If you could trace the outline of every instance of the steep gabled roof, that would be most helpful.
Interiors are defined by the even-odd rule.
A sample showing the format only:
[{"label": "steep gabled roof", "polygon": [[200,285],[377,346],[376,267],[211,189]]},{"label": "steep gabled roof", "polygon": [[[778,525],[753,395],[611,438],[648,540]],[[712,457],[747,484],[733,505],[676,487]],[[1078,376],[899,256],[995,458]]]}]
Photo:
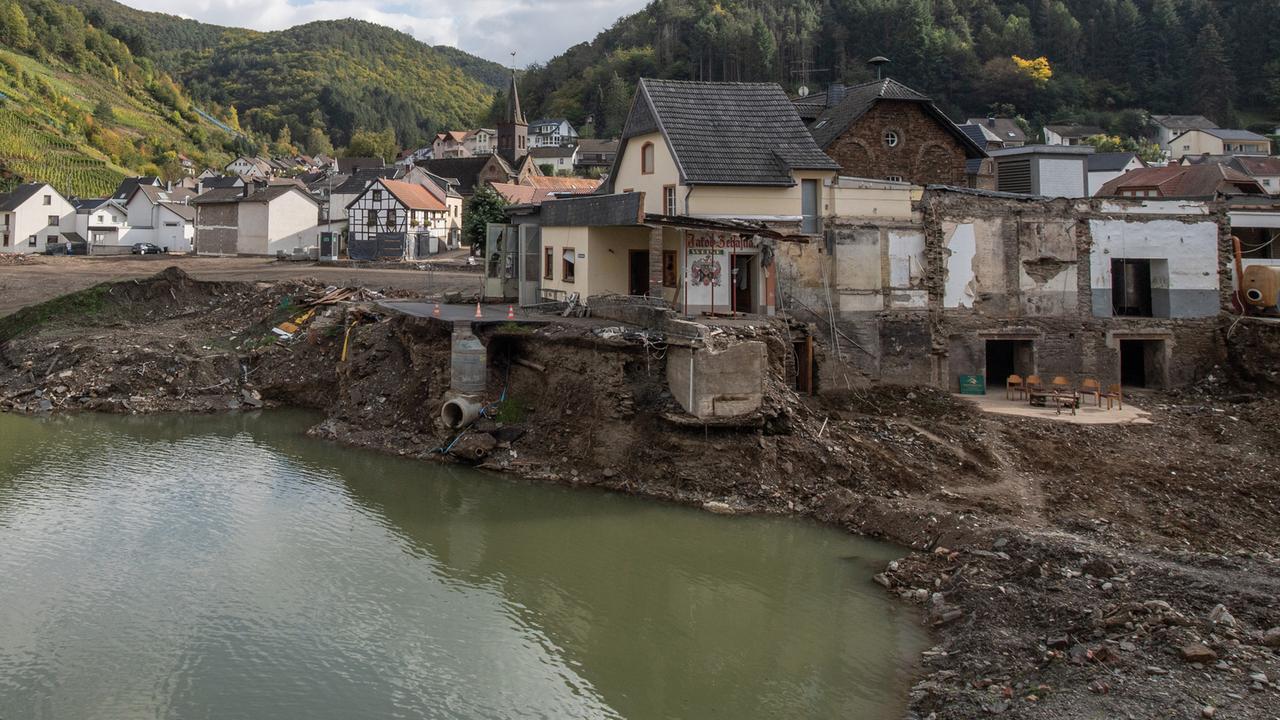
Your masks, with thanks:
[{"label": "steep gabled roof", "polygon": [[176,215],[189,222],[194,222],[195,218],[195,208],[187,204],[172,202],[161,202],[160,206],[170,211]]},{"label": "steep gabled roof", "polygon": [[1045,130],[1053,132],[1064,138],[1085,138],[1105,134],[1105,132],[1101,127],[1083,125],[1069,124],[1052,124],[1043,126]]},{"label": "steep gabled roof", "polygon": [[115,191],[111,196],[112,199],[123,201],[127,201],[132,195],[136,188],[141,185],[160,186],[161,184],[158,178],[153,176],[140,176],[138,177],[128,177],[123,179]]},{"label": "steep gabled roof", "polygon": [[8,194],[0,195],[0,211],[9,212],[14,211],[45,187],[46,183],[26,183],[18,186]]},{"label": "steep gabled roof", "polygon": [[1155,189],[1161,197],[1189,198],[1212,198],[1221,193],[1264,193],[1263,189],[1257,181],[1232,168],[1220,164],[1209,163],[1197,165],[1142,168],[1127,173],[1104,184],[1097,194],[1103,196],[1117,196],[1128,190]]},{"label": "steep gabled roof", "polygon": [[793,169],[838,170],[839,166],[816,145],[780,86],[770,83],[736,83],[641,79],[633,102],[615,164],[621,160],[629,138],[656,130],[663,134],[678,167],[682,181],[687,184],[760,185],[785,186],[794,184]]},{"label": "steep gabled roof", "polygon": [[883,79],[843,88],[844,96],[838,103],[820,112],[809,127],[813,137],[819,146],[825,149],[840,137],[878,102],[884,100],[916,103],[963,146],[968,157],[983,157],[985,144],[977,143],[935,106],[929,97],[891,78]]},{"label": "steep gabled roof", "polygon": [[541,159],[562,158],[567,158],[572,157],[578,152],[578,148],[573,146],[556,146],[552,147],[537,147],[529,148],[528,153],[532,157]]},{"label": "steep gabled roof", "polygon": [[337,159],[339,173],[350,174],[360,169],[377,168],[381,167],[385,164],[381,158],[361,157],[347,157]]},{"label": "steep gabled roof", "polygon": [[496,159],[508,177],[513,177],[516,173],[511,169],[509,164],[497,155],[463,158],[443,158],[417,161],[415,164],[433,174],[445,178],[455,178],[458,182],[458,191],[465,195],[472,193],[476,186],[479,174],[490,161]]}]

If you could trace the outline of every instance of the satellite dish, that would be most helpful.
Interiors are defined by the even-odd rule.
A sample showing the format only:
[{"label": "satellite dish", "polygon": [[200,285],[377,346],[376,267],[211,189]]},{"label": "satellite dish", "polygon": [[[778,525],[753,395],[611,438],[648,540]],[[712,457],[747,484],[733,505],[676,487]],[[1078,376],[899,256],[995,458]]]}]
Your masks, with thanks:
[{"label": "satellite dish", "polygon": [[799,97],[803,98],[808,96],[809,92],[809,88],[805,85],[801,85],[798,89],[798,93]]}]

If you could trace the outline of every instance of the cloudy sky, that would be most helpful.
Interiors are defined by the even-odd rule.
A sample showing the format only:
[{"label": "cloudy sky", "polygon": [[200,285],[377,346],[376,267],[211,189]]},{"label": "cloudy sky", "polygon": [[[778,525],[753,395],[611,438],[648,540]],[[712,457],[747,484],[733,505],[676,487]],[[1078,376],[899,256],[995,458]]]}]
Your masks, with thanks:
[{"label": "cloudy sky", "polygon": [[403,0],[121,0],[132,7],[184,16],[215,24],[273,30],[322,19],[357,18],[385,25],[405,32],[428,44],[446,44],[494,61],[509,64],[511,50],[519,50],[516,61],[519,66],[545,61],[576,43],[589,40],[619,18],[646,5],[645,0]]}]

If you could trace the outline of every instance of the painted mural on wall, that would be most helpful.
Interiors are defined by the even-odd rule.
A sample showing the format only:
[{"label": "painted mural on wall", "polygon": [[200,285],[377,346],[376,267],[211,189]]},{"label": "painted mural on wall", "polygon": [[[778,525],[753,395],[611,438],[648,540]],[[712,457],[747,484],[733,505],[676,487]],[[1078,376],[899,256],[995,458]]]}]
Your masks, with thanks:
[{"label": "painted mural on wall", "polygon": [[708,256],[703,256],[694,261],[690,266],[691,283],[696,286],[706,286],[715,287],[720,285],[722,272],[721,265],[716,257]]}]

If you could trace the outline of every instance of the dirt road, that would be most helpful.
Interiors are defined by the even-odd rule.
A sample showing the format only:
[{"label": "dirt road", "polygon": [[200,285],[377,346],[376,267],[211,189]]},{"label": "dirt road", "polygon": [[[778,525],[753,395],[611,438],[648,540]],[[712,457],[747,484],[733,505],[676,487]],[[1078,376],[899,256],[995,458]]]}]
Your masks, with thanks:
[{"label": "dirt road", "polygon": [[328,267],[310,263],[281,262],[269,258],[247,257],[199,257],[157,255],[153,256],[87,257],[56,257],[40,256],[18,265],[0,264],[0,317],[25,307],[104,282],[149,277],[168,266],[177,266],[196,279],[220,281],[275,281],[308,278],[335,285],[358,285],[368,288],[413,291],[428,295],[454,290],[470,293],[480,289],[480,273],[454,270],[367,269],[343,267]]}]

